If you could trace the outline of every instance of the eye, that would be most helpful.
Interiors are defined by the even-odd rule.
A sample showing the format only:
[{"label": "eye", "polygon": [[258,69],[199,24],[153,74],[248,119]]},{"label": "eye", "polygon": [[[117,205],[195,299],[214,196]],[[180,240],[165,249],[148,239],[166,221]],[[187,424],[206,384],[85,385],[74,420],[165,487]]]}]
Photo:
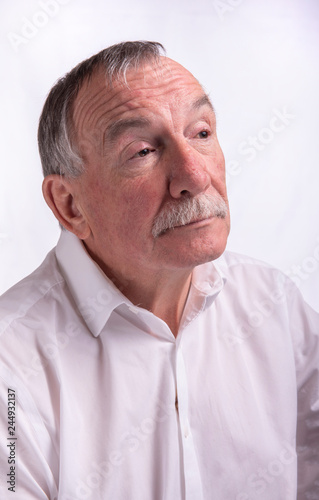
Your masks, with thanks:
[{"label": "eye", "polygon": [[148,155],[150,153],[155,151],[155,149],[145,148],[143,149],[137,153],[136,154],[135,156],[138,157],[144,157]]},{"label": "eye", "polygon": [[198,138],[205,139],[209,137],[209,134],[207,130],[204,130],[200,132],[199,133],[198,135],[200,137]]},{"label": "eye", "polygon": [[140,157],[144,157],[148,155],[151,151],[149,148],[144,148],[144,149],[138,152],[137,155]]}]

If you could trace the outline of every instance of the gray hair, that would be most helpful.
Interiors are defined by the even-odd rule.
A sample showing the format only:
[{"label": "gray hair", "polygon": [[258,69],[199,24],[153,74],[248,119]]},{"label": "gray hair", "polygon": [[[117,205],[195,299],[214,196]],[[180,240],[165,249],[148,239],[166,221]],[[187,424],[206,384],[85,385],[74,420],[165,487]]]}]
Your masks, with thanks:
[{"label": "gray hair", "polygon": [[84,164],[75,142],[75,133],[72,121],[72,111],[74,102],[84,82],[90,79],[99,68],[104,68],[106,73],[106,79],[111,86],[114,78],[122,78],[125,83],[127,70],[132,67],[136,68],[146,62],[159,61],[161,53],[165,53],[164,47],[159,42],[141,41],[124,42],[108,47],[79,64],[57,82],[51,90],[45,102],[40,118],[38,132],[38,144],[44,177],[50,174],[64,175],[68,177],[77,177],[83,172]]}]

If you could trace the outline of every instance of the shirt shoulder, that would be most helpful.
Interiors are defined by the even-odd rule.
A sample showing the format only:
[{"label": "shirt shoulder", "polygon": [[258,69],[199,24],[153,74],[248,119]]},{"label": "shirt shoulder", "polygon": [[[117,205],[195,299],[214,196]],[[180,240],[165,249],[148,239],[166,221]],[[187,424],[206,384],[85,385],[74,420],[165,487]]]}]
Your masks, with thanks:
[{"label": "shirt shoulder", "polygon": [[48,254],[40,266],[29,275],[17,283],[0,296],[0,335],[15,321],[25,318],[32,310],[38,304],[42,301],[46,302],[50,301],[50,297],[53,298],[54,292],[58,287],[59,291],[64,286],[64,279],[59,270],[55,253],[55,248],[48,253]]},{"label": "shirt shoulder", "polygon": [[291,280],[283,272],[274,266],[266,262],[246,255],[231,251],[225,251],[215,262],[222,273],[228,275],[235,271],[241,270],[244,273],[248,274],[257,273],[267,274],[270,276],[279,276],[283,277],[288,280]]},{"label": "shirt shoulder", "polygon": [[220,258],[216,260],[216,266],[225,278],[227,288],[250,294],[262,295],[272,293],[282,293],[289,296],[298,289],[291,279],[283,272],[274,266],[263,261],[255,258],[230,251],[226,251]]},{"label": "shirt shoulder", "polygon": [[220,268],[226,269],[230,269],[237,266],[250,267],[252,266],[258,268],[271,270],[275,271],[280,272],[277,268],[263,261],[246,255],[231,251],[225,251],[222,255],[216,262],[217,262]]}]

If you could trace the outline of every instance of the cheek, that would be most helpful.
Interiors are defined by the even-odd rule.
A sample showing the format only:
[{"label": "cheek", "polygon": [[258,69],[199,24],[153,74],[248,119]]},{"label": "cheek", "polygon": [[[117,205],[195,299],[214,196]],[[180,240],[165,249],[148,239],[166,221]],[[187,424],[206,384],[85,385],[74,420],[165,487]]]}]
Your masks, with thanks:
[{"label": "cheek", "polygon": [[88,208],[96,230],[103,229],[105,233],[118,234],[121,239],[127,235],[133,235],[137,240],[140,232],[149,233],[155,216],[161,203],[161,197],[158,189],[153,189],[158,183],[134,179],[136,180],[129,179],[119,183],[107,183],[101,182],[96,184],[90,191],[90,195],[88,198]]},{"label": "cheek", "polygon": [[148,228],[152,225],[155,216],[161,203],[161,197],[157,190],[153,188],[153,184],[140,182],[133,183],[128,183],[125,190],[123,192],[121,198],[117,204],[121,202],[122,206],[121,212],[125,219],[133,225],[131,226],[137,226]]}]

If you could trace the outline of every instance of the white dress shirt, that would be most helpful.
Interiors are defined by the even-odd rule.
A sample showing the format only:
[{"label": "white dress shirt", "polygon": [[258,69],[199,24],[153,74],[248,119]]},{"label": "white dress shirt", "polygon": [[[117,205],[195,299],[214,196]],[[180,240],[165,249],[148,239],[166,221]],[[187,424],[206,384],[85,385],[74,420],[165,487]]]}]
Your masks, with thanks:
[{"label": "white dress shirt", "polygon": [[[87,254],[81,241],[64,230],[57,246],[35,272],[4,294],[0,300],[1,317],[0,326],[0,498],[54,500],[299,500],[319,500],[319,379],[318,314],[305,304],[295,286],[278,271],[260,262],[227,252],[217,261],[199,266],[194,270],[191,287],[178,336],[174,337],[167,324],[150,312],[134,305],[119,291]],[[8,434],[8,388],[15,397],[13,434]],[[297,495],[297,455],[299,479]]]}]

